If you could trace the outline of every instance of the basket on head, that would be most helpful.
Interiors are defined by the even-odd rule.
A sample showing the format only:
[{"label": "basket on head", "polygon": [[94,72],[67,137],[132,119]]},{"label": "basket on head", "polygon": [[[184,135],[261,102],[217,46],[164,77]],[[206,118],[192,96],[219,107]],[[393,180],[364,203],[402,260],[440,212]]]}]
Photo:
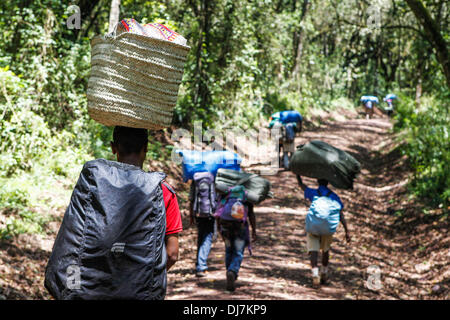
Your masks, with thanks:
[{"label": "basket on head", "polygon": [[117,36],[109,35],[95,37],[91,43],[91,72],[88,84],[87,95],[89,115],[95,120],[107,126],[121,126],[150,129],[161,129],[170,125],[183,74],[185,61],[190,48],[173,42],[149,37],[132,33],[123,33]]}]

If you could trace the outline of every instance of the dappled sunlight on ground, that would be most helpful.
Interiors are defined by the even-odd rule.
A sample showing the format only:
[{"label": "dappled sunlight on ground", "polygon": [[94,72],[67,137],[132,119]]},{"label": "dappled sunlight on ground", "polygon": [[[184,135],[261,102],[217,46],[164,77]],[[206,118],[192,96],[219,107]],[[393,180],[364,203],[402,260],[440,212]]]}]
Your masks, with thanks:
[{"label": "dappled sunlight on ground", "polygon": [[[168,274],[167,299],[434,299],[448,299],[450,244],[448,229],[448,219],[438,210],[423,214],[421,204],[409,199],[405,188],[409,177],[405,158],[395,148],[396,144],[390,131],[391,125],[385,117],[370,120],[358,119],[324,122],[318,127],[307,128],[296,140],[298,145],[314,139],[320,139],[348,152],[361,162],[362,172],[355,182],[353,190],[335,190],[343,201],[352,239],[352,243],[346,244],[342,225],[334,237],[330,254],[330,282],[319,289],[311,288],[311,274],[306,247],[304,220],[309,204],[304,198],[293,173],[279,170],[276,175],[266,176],[271,181],[274,197],[255,207],[258,230],[258,239],[253,245],[253,255],[249,256],[247,249],[234,294],[226,291],[224,245],[220,237],[214,242],[209,261],[210,268],[205,278],[196,278],[194,271],[196,252],[196,228],[188,226],[187,209],[187,184],[182,182],[180,166],[171,166],[158,162],[147,163],[154,170],[162,170],[168,173],[168,181],[177,191],[182,212],[184,230],[180,237],[180,259]],[[8,299],[45,299],[50,297],[43,286],[45,266],[61,219],[54,219],[46,237],[24,235],[0,246],[0,295]],[[369,276],[369,266],[377,266],[381,272],[381,289],[369,290],[365,284]],[[305,184],[316,187],[315,179],[304,178]],[[246,170],[259,171],[256,164]],[[61,218],[64,211],[53,213]]]}]

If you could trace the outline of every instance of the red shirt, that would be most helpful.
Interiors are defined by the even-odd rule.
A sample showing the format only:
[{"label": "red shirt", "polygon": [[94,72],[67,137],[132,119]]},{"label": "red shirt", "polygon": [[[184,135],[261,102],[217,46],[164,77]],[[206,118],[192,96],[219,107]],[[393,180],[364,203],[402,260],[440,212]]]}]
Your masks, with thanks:
[{"label": "red shirt", "polygon": [[168,188],[172,188],[166,182],[162,183],[163,196],[165,204],[166,210],[166,235],[178,233],[182,231],[182,221],[177,199],[176,194]]}]

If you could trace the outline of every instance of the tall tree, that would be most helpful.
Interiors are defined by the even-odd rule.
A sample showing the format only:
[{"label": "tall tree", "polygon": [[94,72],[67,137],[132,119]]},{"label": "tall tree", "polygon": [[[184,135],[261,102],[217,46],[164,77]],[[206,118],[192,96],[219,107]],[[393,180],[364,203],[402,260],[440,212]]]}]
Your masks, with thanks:
[{"label": "tall tree", "polygon": [[[300,25],[299,30],[294,31],[294,63],[292,69],[292,78],[296,79],[299,73],[299,68],[301,64],[301,60],[303,51],[304,27]],[[300,20],[301,24],[304,20],[306,15],[310,4],[310,0],[303,0],[301,9]],[[296,9],[296,1],[293,1],[293,6],[294,12]]]},{"label": "tall tree", "polygon": [[120,8],[120,4],[121,0],[112,0],[110,13],[109,20],[109,26],[108,33],[110,33],[114,31],[115,27],[119,21]]},{"label": "tall tree", "polygon": [[195,107],[200,107],[201,110],[206,110],[209,108],[210,98],[210,92],[208,86],[208,75],[207,71],[208,65],[208,57],[210,45],[210,28],[211,8],[209,0],[200,0],[198,3],[193,1],[189,2],[192,8],[199,24],[199,31],[196,51],[195,76],[196,79],[193,99]]},{"label": "tall tree", "polygon": [[450,89],[450,71],[449,50],[448,45],[441,32],[439,25],[432,17],[430,13],[424,5],[421,0],[405,0],[413,12],[417,19],[424,29],[426,34],[428,35],[428,40],[436,50],[437,58],[443,69],[444,74],[447,82],[447,85]]}]

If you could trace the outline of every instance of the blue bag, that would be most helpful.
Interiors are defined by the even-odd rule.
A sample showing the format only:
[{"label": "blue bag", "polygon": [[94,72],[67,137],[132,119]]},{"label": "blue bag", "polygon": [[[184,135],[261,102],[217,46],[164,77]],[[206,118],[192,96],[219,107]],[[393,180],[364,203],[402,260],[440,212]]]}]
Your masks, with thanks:
[{"label": "blue bag", "polygon": [[288,123],[285,125],[286,133],[286,137],[285,137],[287,142],[293,142],[295,139],[295,133],[296,127],[294,123]]},{"label": "blue bag", "polygon": [[319,190],[318,191],[319,196],[315,196],[306,216],[306,232],[316,235],[331,235],[335,233],[340,220],[340,212],[342,208],[339,202],[330,198],[331,190],[326,196],[322,196]]},{"label": "blue bag", "polygon": [[388,94],[384,99],[385,101],[389,99],[393,100],[398,98],[397,97],[395,94]]},{"label": "blue bag", "polygon": [[293,123],[300,122],[301,122],[303,118],[302,118],[301,114],[297,111],[283,111],[281,112],[280,113],[280,120],[283,124],[290,123],[295,122]]},{"label": "blue bag", "polygon": [[240,171],[240,165],[243,159],[238,154],[228,151],[210,151],[182,150],[175,151],[183,158],[182,169],[183,167],[183,177],[184,183],[193,178],[193,175],[197,172],[209,172],[215,176],[218,169],[222,168]]},{"label": "blue bag", "polygon": [[360,100],[362,101],[360,102],[366,103],[367,101],[374,102],[378,104],[379,102],[378,98],[374,96],[362,96]]}]

